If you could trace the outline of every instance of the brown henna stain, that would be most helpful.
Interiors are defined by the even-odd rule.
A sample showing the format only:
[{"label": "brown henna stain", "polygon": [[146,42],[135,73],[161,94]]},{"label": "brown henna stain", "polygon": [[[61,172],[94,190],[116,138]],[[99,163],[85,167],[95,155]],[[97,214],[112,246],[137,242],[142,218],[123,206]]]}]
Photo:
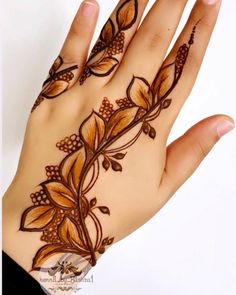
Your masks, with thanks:
[{"label": "brown henna stain", "polygon": [[59,56],[58,56],[56,60],[54,62],[50,70],[49,71],[49,76],[45,81],[43,84],[43,88],[35,102],[32,108],[31,113],[39,106],[44,99],[54,99],[67,90],[71,87],[71,82],[74,78],[74,74],[73,71],[78,70],[78,66],[76,65],[60,70],[64,63],[63,57]]},{"label": "brown henna stain", "polygon": [[[98,212],[110,216],[110,209],[106,206],[99,204],[97,198],[89,196],[89,192],[94,186],[99,176],[100,168],[100,159],[102,158],[102,168],[107,171],[122,172],[122,160],[128,155],[125,151],[137,141],[142,134],[149,136],[153,141],[156,137],[156,130],[151,124],[161,113],[171,105],[171,100],[169,96],[177,84],[183,72],[184,66],[187,60],[190,48],[194,41],[195,28],[194,26],[189,42],[178,49],[175,60],[160,69],[151,85],[142,77],[133,77],[127,89],[125,98],[116,101],[116,106],[110,103],[109,98],[104,98],[98,113],[94,111],[84,120],[79,129],[78,134],[72,134],[55,145],[68,155],[57,165],[46,166],[47,180],[40,184],[41,188],[39,192],[31,194],[33,205],[24,211],[21,220],[20,230],[31,232],[42,232],[41,240],[47,243],[36,252],[32,265],[32,270],[39,270],[52,255],[69,253],[83,257],[93,267],[96,263],[96,254],[103,254],[108,246],[114,242],[114,237],[104,236]],[[141,125],[139,131],[129,142],[116,148],[110,146],[137,125]],[[87,217],[91,219],[94,225],[96,239],[93,243],[86,224]],[[76,272],[80,274],[79,264],[76,268]],[[85,185],[88,174],[90,178],[89,182]]]},{"label": "brown henna stain", "polygon": [[99,39],[92,50],[91,54],[86,64],[83,72],[79,80],[81,85],[84,83],[87,78],[93,75],[98,77],[102,77],[107,76],[114,71],[114,69],[119,65],[119,60],[113,57],[119,54],[123,53],[124,49],[125,41],[125,31],[129,29],[133,26],[137,19],[138,11],[138,0],[128,0],[123,2],[117,10],[115,24],[110,17],[107,22],[104,26],[99,37]]}]

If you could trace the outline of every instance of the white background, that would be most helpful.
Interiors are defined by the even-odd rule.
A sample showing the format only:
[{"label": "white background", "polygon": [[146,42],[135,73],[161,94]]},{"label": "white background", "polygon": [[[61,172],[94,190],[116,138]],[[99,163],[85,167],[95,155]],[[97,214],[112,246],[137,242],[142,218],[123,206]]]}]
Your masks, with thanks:
[{"label": "white background", "polygon": [[[120,294],[179,295],[236,295],[236,187],[236,143],[234,131],[217,145],[192,178],[178,191],[173,199],[147,224],[130,236],[110,249],[91,273],[94,277],[94,284],[84,284],[79,294],[96,295]],[[71,0],[12,0],[4,2],[3,25],[3,82],[4,86],[3,115],[3,185],[6,189],[14,174],[23,138],[24,130],[30,108],[52,61],[57,55],[72,19],[79,5],[79,1]],[[218,113],[226,113],[236,118],[235,72],[236,68],[235,56],[236,50],[236,22],[235,18],[236,6],[235,0],[224,0],[220,16],[207,55],[195,87],[178,120],[171,135],[171,139],[175,138],[196,122],[206,116]],[[117,1],[113,0],[100,1],[101,11],[96,37],[102,25]],[[185,20],[194,1],[189,1],[184,20]]]}]

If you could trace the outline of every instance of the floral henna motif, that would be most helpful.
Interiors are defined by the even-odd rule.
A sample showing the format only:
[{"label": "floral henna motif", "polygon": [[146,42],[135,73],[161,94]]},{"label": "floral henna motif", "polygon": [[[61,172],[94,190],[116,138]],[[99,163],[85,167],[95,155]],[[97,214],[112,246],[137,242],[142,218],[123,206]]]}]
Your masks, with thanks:
[{"label": "floral henna motif", "polygon": [[80,84],[82,85],[89,76],[94,75],[100,77],[106,76],[110,74],[117,66],[120,62],[113,56],[123,53],[125,41],[125,31],[132,27],[136,21],[138,13],[138,0],[127,0],[121,4],[116,13],[116,17],[115,24],[111,18],[110,18],[104,26],[99,37],[99,39],[92,50],[91,54],[87,62],[84,70],[80,78]]},{"label": "floral henna motif", "polygon": [[[70,136],[57,143],[57,147],[67,155],[58,166],[51,165],[46,167],[47,180],[41,183],[39,192],[31,194],[33,205],[23,212],[20,229],[24,231],[35,232],[42,232],[41,240],[46,244],[38,250],[33,260],[32,270],[40,270],[50,258],[56,255],[73,255],[79,257],[77,264],[72,266],[76,269],[75,276],[86,272],[82,261],[93,267],[96,263],[96,256],[105,252],[106,248],[114,242],[114,237],[104,236],[102,225],[99,219],[100,214],[111,215],[110,209],[106,206],[101,205],[96,197],[91,194],[91,190],[94,186],[99,176],[100,169],[111,170],[118,172],[122,172],[122,161],[127,155],[127,149],[135,143],[143,133],[155,140],[156,130],[150,123],[157,118],[163,110],[167,109],[171,103],[169,96],[177,84],[183,72],[190,48],[194,41],[195,28],[194,26],[190,41],[179,48],[174,61],[160,69],[151,85],[142,77],[133,77],[127,89],[125,98],[117,100],[115,107],[107,98],[103,99],[99,112],[93,111],[82,123],[77,133]],[[121,146],[118,140],[136,126],[140,126],[138,132],[130,141]]]},{"label": "floral henna motif", "polygon": [[72,82],[75,76],[73,72],[74,71],[78,69],[78,66],[76,65],[60,70],[64,63],[62,56],[58,56],[56,60],[54,62],[50,70],[49,71],[49,76],[43,84],[43,86],[42,90],[39,95],[34,104],[31,111],[32,112],[37,108],[44,99],[51,99],[55,98],[64,92],[71,87]]}]

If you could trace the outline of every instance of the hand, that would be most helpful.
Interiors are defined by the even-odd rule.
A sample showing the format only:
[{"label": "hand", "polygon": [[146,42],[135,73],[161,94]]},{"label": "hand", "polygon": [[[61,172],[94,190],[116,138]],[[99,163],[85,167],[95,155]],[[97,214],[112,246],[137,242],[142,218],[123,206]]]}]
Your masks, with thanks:
[{"label": "hand", "polygon": [[[73,262],[73,268],[68,267],[68,272],[81,277],[87,270],[87,264],[94,266],[98,257],[111,245],[128,235],[156,214],[182,184],[188,179],[221,136],[232,129],[234,124],[232,119],[224,115],[213,116],[198,123],[168,147],[166,147],[167,138],[179,112],[192,88],[198,72],[220,8],[220,1],[197,1],[186,25],[168,56],[165,56],[187,1],[160,0],[156,2],[138,29],[143,12],[148,1],[144,0],[131,0],[121,1],[103,28],[98,41],[87,60],[89,45],[92,37],[98,13],[98,4],[93,0],[83,2],[75,18],[67,38],[44,83],[43,88],[32,109],[27,128],[22,152],[16,175],[4,199],[4,250],[27,270],[35,270],[31,274],[37,277],[37,272],[43,268],[51,270],[49,266],[52,260],[60,268],[66,258]],[[85,258],[86,263],[77,260],[78,256]],[[15,250],[13,244],[25,245]]]}]

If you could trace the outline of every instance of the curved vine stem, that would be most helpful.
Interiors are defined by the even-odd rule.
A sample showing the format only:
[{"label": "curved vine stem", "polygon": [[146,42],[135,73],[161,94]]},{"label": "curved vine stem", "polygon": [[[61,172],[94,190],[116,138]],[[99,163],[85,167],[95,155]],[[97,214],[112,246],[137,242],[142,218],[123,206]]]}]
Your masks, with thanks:
[{"label": "curved vine stem", "polygon": [[85,222],[85,220],[82,215],[82,208],[81,197],[83,193],[83,187],[86,177],[95,161],[98,160],[99,157],[103,152],[105,150],[110,146],[116,141],[118,137],[122,137],[124,135],[137,125],[145,120],[160,104],[160,102],[158,102],[144,115],[139,119],[130,124],[129,126],[122,131],[116,136],[106,142],[102,145],[98,149],[94,155],[91,158],[84,170],[83,174],[81,178],[80,183],[78,190],[78,198],[79,216],[84,233],[86,242],[87,245],[91,255],[91,262],[92,266],[96,265],[96,258],[94,250],[90,236],[87,228]]},{"label": "curved vine stem", "polygon": [[101,225],[96,215],[92,212],[91,211],[90,216],[93,220],[97,229],[97,230],[100,234],[100,236],[97,235],[96,240],[95,247],[94,247],[96,252],[97,248],[98,249],[101,243],[102,239],[102,233],[103,233]]},{"label": "curved vine stem", "polygon": [[93,171],[91,179],[88,185],[83,192],[83,196],[84,195],[90,191],[90,190],[96,182],[98,178],[99,174],[99,164],[98,159],[93,166]]},{"label": "curved vine stem", "polygon": [[155,111],[155,113],[146,118],[148,119],[146,121],[148,122],[153,120],[157,118],[160,114],[162,110],[162,105],[160,104],[159,108]]},{"label": "curved vine stem", "polygon": [[[84,169],[83,174],[81,178],[78,190],[78,205],[81,212],[81,200],[80,196],[82,193],[84,184],[86,177],[95,161],[97,161],[100,155],[104,153],[116,140],[124,135],[132,129],[139,124],[157,117],[161,112],[165,108],[161,106],[163,102],[169,95],[176,86],[182,74],[183,68],[188,56],[190,47],[194,42],[194,36],[197,23],[193,29],[187,47],[188,45],[187,53],[185,57],[184,63],[181,69],[178,73],[175,70],[174,78],[173,82],[167,92],[161,97],[157,101],[143,116],[136,120],[135,120],[123,130],[115,136],[109,140],[109,139],[101,144],[101,145],[91,157]],[[83,230],[85,235],[87,245],[91,254],[92,265],[96,265],[96,259],[91,239],[89,233],[82,215],[80,211],[80,216]],[[153,97],[155,97],[156,92],[154,92],[155,84],[159,74],[162,71],[160,70],[157,74],[156,78],[154,80],[150,90],[151,90]],[[132,139],[128,144],[120,148],[124,148],[132,143]],[[170,65],[176,64],[176,59],[175,62]],[[153,114],[154,110],[156,112]]]},{"label": "curved vine stem", "polygon": [[120,147],[109,150],[106,150],[106,153],[111,154],[109,153],[114,153],[122,151],[128,148],[134,144],[138,139],[139,137],[142,133],[142,129],[140,129],[138,133],[137,133],[135,137],[126,144]]}]

